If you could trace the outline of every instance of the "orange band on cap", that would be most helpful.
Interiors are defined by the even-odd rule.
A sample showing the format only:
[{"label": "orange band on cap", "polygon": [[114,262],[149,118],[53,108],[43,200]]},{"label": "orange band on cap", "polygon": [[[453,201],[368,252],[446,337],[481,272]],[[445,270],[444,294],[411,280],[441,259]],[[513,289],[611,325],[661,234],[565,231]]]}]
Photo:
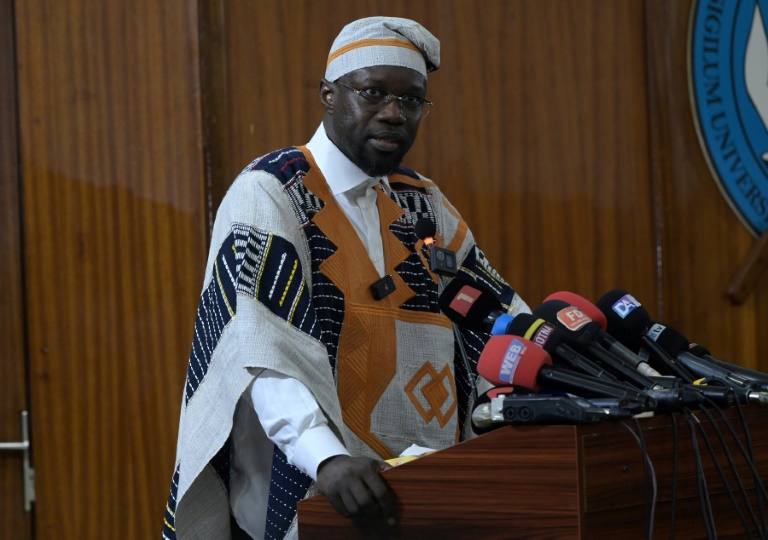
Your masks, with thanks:
[{"label": "orange band on cap", "polygon": [[422,51],[416,46],[410,42],[401,40],[394,38],[387,38],[383,39],[365,39],[348,44],[333,52],[328,58],[327,65],[328,65],[336,58],[345,53],[358,48],[373,46],[393,46],[405,48],[413,50],[423,56]]}]

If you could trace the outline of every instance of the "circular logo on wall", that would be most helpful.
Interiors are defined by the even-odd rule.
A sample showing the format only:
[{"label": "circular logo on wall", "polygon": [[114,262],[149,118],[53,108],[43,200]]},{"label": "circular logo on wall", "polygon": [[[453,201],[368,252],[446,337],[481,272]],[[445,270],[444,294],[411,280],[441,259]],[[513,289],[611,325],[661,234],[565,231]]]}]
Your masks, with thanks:
[{"label": "circular logo on wall", "polygon": [[753,234],[758,235],[768,228],[768,38],[766,32],[768,25],[768,0],[695,0],[692,8],[689,49],[689,77],[694,114],[700,139],[713,174],[724,196],[742,221]]}]

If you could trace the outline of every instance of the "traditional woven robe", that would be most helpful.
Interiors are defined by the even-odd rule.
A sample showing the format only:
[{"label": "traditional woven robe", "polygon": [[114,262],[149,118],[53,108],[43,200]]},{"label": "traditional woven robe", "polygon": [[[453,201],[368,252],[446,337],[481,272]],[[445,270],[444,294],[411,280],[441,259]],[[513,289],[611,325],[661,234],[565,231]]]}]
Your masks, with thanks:
[{"label": "traditional woven robe", "polygon": [[[355,231],[335,200],[307,148],[290,147],[256,159],[234,180],[217,213],[189,362],[180,420],[176,464],[162,532],[166,538],[228,538],[230,533],[229,487],[231,475],[240,474],[239,483],[249,485],[266,538],[296,537],[296,502],[316,492],[312,479],[287,462],[284,454],[265,436],[246,391],[259,371],[268,368],[298,379],[312,391],[333,430],[353,455],[365,455],[380,459],[392,459],[413,443],[430,448],[445,448],[471,435],[471,377],[482,391],[491,386],[476,375],[476,365],[487,335],[461,331],[472,373],[458,354],[451,322],[438,310],[439,278],[430,272],[423,243],[414,233],[414,223],[424,216],[436,222],[438,243],[458,253],[459,276],[491,288],[511,314],[530,310],[488,263],[459,214],[432,182],[405,167],[389,177],[391,196],[379,190],[377,197],[386,268],[397,286],[393,294],[375,301],[369,286],[380,278]],[[245,471],[229,463],[234,446],[255,456]]]}]

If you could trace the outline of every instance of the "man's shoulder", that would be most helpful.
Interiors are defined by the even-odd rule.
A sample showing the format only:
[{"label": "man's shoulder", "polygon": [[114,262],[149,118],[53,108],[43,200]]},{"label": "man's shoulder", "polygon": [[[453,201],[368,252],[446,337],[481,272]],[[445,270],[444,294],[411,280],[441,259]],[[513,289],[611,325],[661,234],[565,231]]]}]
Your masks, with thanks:
[{"label": "man's shoulder", "polygon": [[240,175],[251,173],[265,173],[279,179],[284,183],[296,177],[297,174],[306,174],[311,167],[303,152],[297,147],[288,147],[282,149],[276,150],[257,158],[244,168]]},{"label": "man's shoulder", "polygon": [[273,209],[278,199],[283,199],[276,194],[285,193],[288,186],[297,185],[310,168],[309,163],[299,147],[289,147],[271,152],[255,159],[240,172],[229,187],[222,203],[223,207],[234,205],[238,207],[263,210],[268,207]]}]

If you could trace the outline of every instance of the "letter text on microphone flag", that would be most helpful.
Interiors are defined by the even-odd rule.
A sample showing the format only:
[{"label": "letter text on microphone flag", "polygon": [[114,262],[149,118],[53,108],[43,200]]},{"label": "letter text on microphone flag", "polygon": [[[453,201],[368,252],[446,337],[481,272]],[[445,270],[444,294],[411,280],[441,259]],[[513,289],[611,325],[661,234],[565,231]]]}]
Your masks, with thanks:
[{"label": "letter text on microphone flag", "polygon": [[466,317],[474,302],[479,298],[482,293],[482,291],[468,285],[465,285],[454,298],[451,302],[449,307],[461,315]]},{"label": "letter text on microphone flag", "polygon": [[542,320],[542,324],[539,324],[535,330],[531,340],[539,346],[546,350],[546,345],[550,338],[554,329],[551,325],[547,324]]},{"label": "letter text on microphone flag", "polygon": [[501,379],[509,384],[513,380],[515,372],[519,365],[521,356],[526,352],[526,347],[519,339],[512,339],[508,347],[503,359],[499,374]]},{"label": "letter text on microphone flag", "polygon": [[663,325],[658,323],[654,323],[647,331],[647,336],[654,341],[658,341],[660,334],[667,328]]},{"label": "letter text on microphone flag", "polygon": [[593,320],[576,307],[572,306],[568,306],[557,312],[557,319],[570,330],[575,331],[579,329],[592,321]]},{"label": "letter text on microphone flag", "polygon": [[627,317],[633,310],[641,306],[640,302],[635,299],[631,294],[626,294],[623,296],[611,306],[612,310],[619,316],[623,319]]},{"label": "letter text on microphone flag", "polygon": [[567,291],[561,291],[551,294],[543,301],[554,300],[552,299],[563,301],[570,305],[577,307],[579,309],[594,321],[598,322],[603,330],[607,330],[607,321],[605,316],[600,310],[600,309],[587,299],[577,294]]}]

